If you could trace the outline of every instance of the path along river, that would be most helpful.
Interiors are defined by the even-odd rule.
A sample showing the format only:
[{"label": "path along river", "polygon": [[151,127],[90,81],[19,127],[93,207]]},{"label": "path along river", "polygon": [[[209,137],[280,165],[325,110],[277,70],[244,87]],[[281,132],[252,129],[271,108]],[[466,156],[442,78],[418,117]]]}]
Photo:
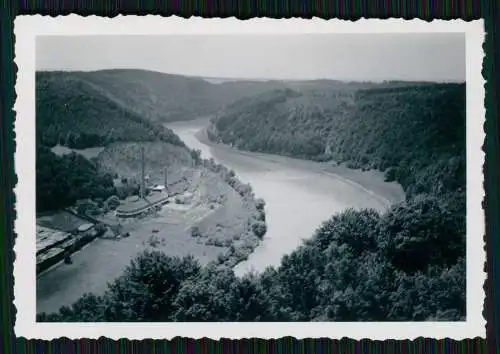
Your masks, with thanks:
[{"label": "path along river", "polygon": [[266,219],[268,230],[262,242],[245,262],[238,264],[235,268],[235,274],[240,275],[252,270],[259,272],[271,265],[278,265],[283,256],[291,252],[301,244],[303,240],[312,236],[316,228],[333,215],[348,208],[373,208],[382,212],[393,203],[404,200],[403,189],[397,184],[384,182],[382,174],[374,171],[365,172],[313,162],[266,154],[244,152],[224,146],[210,143],[203,133],[208,120],[199,120],[186,123],[167,124],[190,148],[201,150],[203,158],[213,158],[218,162],[234,170],[238,178],[252,186],[256,197],[265,199],[266,205]]}]

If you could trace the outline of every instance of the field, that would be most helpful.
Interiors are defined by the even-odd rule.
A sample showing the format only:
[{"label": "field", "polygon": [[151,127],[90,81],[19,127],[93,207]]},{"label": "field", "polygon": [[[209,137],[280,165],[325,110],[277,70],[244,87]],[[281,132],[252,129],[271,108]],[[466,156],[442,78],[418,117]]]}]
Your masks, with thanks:
[{"label": "field", "polygon": [[77,153],[83,156],[88,159],[91,159],[98,156],[104,149],[104,147],[95,147],[83,149],[73,149],[60,145],[56,145],[50,150],[54,153],[59,156],[60,156],[72,153]]}]

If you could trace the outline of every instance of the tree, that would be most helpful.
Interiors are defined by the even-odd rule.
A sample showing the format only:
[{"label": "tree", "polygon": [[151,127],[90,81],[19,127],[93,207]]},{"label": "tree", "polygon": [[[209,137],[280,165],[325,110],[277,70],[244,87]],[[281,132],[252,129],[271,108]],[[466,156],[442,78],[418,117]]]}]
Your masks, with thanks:
[{"label": "tree", "polygon": [[339,214],[335,215],[321,226],[316,232],[312,240],[306,243],[314,244],[324,250],[332,244],[341,245],[345,244],[350,247],[354,255],[358,255],[365,251],[373,251],[376,247],[376,239],[378,232],[378,227],[380,216],[375,210],[364,210],[358,211],[353,209],[349,209]]},{"label": "tree", "polygon": [[120,205],[120,201],[118,197],[116,195],[112,195],[105,201],[105,205],[107,206],[109,210],[114,210]]},{"label": "tree", "polygon": [[381,250],[392,262],[396,267],[410,273],[419,270],[425,270],[429,264],[443,264],[450,265],[455,263],[461,257],[465,255],[465,236],[462,216],[452,214],[441,201],[435,197],[423,195],[404,203],[395,206],[381,219],[381,229],[378,243]]},{"label": "tree", "polygon": [[231,318],[233,311],[231,298],[232,296],[231,291],[232,285],[237,281],[234,273],[226,268],[222,269],[217,269],[214,265],[206,267],[202,270],[198,277],[187,280],[182,285],[175,300],[174,306],[176,310],[174,316],[175,321],[226,321]]},{"label": "tree", "polygon": [[258,198],[255,203],[256,205],[257,210],[261,211],[264,210],[265,206],[265,202],[262,198]]},{"label": "tree", "polygon": [[252,230],[254,234],[258,237],[262,239],[265,234],[267,230],[267,226],[266,226],[265,222],[261,221],[255,221],[252,225]]},{"label": "tree", "polygon": [[105,199],[115,193],[114,185],[112,176],[108,174],[103,174],[99,172],[94,164],[80,155],[74,153],[66,155],[60,157],[56,155],[47,148],[42,146],[37,146],[36,184],[37,200],[37,210],[41,211],[57,209],[67,207],[74,204],[78,199],[99,198]]},{"label": "tree", "polygon": [[99,209],[98,204],[90,200],[80,200],[79,202],[78,200],[76,204],[77,208],[77,213],[81,215],[96,215],[99,211]]},{"label": "tree", "polygon": [[173,302],[177,295],[183,281],[198,274],[200,270],[200,266],[192,256],[180,258],[166,256],[163,252],[156,251],[145,251],[132,261],[123,274],[111,284],[105,297],[106,303],[106,319],[110,321],[169,321],[174,311]]},{"label": "tree", "polygon": [[220,268],[210,265],[202,270],[198,277],[189,279],[183,283],[175,301],[176,311],[174,317],[176,321],[265,321],[272,319],[268,297],[259,285],[258,277],[248,276],[241,279],[235,277],[233,271],[227,268]]}]

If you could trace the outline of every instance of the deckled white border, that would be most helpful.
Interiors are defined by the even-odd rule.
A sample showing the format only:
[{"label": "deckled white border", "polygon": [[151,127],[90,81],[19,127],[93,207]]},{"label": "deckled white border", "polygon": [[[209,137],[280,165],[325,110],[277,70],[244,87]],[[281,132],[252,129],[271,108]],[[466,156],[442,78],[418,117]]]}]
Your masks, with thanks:
[{"label": "deckled white border", "polygon": [[[74,339],[99,337],[141,339],[145,338],[168,339],[178,336],[197,338],[208,337],[214,339],[225,338],[277,338],[285,336],[300,338],[328,337],[333,338],[349,337],[355,339],[413,339],[420,337],[463,339],[479,336],[484,338],[486,322],[482,315],[484,299],[483,285],[486,277],[483,267],[485,260],[483,237],[485,231],[484,214],[481,203],[484,196],[482,167],[484,162],[484,154],[481,149],[484,139],[483,123],[485,119],[484,98],[484,80],[481,74],[483,55],[482,45],[484,37],[483,20],[468,22],[460,20],[427,22],[420,20],[360,20],[356,22],[333,20],[327,21],[316,18],[311,20],[295,19],[284,20],[256,19],[241,21],[236,19],[164,18],[157,16],[121,16],[111,19],[93,16],[84,18],[76,15],[54,18],[37,16],[20,16],[15,19],[15,62],[18,67],[15,133],[17,138],[15,165],[18,181],[15,191],[17,200],[15,230],[18,235],[15,246],[16,258],[14,266],[15,286],[14,292],[17,315],[15,326],[16,336],[49,340],[63,336]],[[40,35],[73,35],[128,34],[132,35],[205,34],[255,34],[352,33],[401,33],[406,32],[461,32],[466,34],[467,80],[467,294],[467,322],[339,323],[324,322],[298,323],[98,323],[75,324],[35,322],[36,297],[35,252],[35,77],[35,36]]]}]

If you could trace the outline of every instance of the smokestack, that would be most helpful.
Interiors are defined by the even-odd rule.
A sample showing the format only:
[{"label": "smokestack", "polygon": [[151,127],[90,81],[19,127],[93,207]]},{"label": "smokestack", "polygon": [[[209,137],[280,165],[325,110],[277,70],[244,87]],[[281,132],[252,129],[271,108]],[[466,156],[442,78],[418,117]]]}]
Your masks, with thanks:
[{"label": "smokestack", "polygon": [[165,166],[164,171],[164,184],[166,190],[167,187],[167,169]]},{"label": "smokestack", "polygon": [[140,197],[143,198],[145,197],[145,170],[144,151],[144,147],[141,147],[141,180],[140,193]]}]

